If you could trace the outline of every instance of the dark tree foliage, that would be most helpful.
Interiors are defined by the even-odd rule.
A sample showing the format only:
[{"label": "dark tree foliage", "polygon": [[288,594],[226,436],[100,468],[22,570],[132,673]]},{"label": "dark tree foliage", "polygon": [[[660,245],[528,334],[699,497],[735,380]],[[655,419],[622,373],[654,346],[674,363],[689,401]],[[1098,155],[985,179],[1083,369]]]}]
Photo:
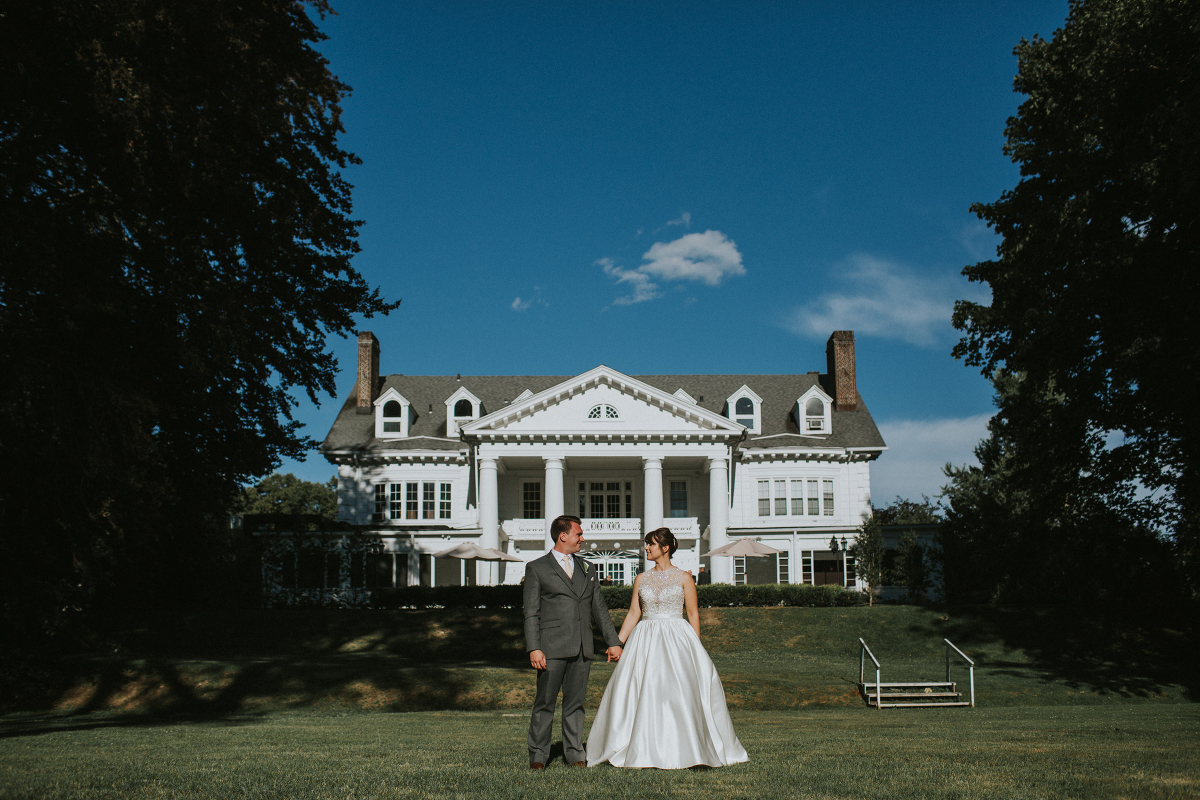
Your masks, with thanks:
[{"label": "dark tree foliage", "polygon": [[[393,309],[351,267],[358,223],[350,219],[350,187],[339,171],[358,160],[338,146],[340,101],[348,91],[312,46],[323,37],[301,3],[289,0],[183,3],[160,0],[7,3],[0,17],[0,247],[0,461],[5,489],[0,508],[0,568],[5,621],[29,634],[56,621],[48,611],[84,607],[101,600],[145,601],[161,590],[194,591],[187,581],[230,550],[225,514],[240,485],[272,471],[281,456],[302,457],[311,444],[291,418],[292,392],[334,393],[335,362],[325,340],[353,331],[355,317]],[[319,15],[329,9],[319,0],[311,5]]]},{"label": "dark tree foliage", "polygon": [[[957,303],[953,323],[967,334],[954,353],[990,376],[998,370],[1021,376],[1021,391],[1000,394],[1003,433],[990,460],[1011,458],[1013,444],[1023,440],[1020,471],[1033,483],[1069,484],[1070,492],[1035,491],[1072,508],[1102,503],[1128,526],[1156,526],[1172,532],[1179,560],[1196,589],[1200,589],[1200,553],[1197,549],[1200,479],[1194,456],[1200,449],[1200,416],[1195,413],[1200,356],[1195,299],[1200,288],[1200,120],[1200,3],[1185,0],[1072,0],[1066,24],[1049,40],[1022,41],[1015,49],[1019,64],[1014,89],[1028,96],[1007,126],[1005,152],[1020,166],[1021,180],[995,202],[972,209],[1003,237],[996,258],[964,269],[965,276],[990,285],[992,304]],[[1085,463],[1088,476],[1067,476],[1062,465]],[[1049,418],[1026,431],[1011,426],[1031,424],[1042,411]],[[1038,404],[1053,397],[1054,409]]]},{"label": "dark tree foliage", "polygon": [[302,480],[291,474],[275,474],[269,476],[256,485],[243,489],[233,510],[238,515],[268,514],[311,515],[334,521],[337,516],[337,479],[332,478],[324,484]]},{"label": "dark tree foliage", "polygon": [[941,507],[923,494],[920,502],[910,500],[897,496],[891,504],[883,508],[873,509],[872,516],[880,525],[910,525],[919,524],[932,525],[943,521]]},{"label": "dark tree foliage", "polygon": [[980,466],[945,467],[950,483],[942,490],[945,513],[942,541],[946,595],[951,601],[1014,601],[1087,602],[1097,600],[1170,599],[1176,582],[1169,546],[1160,535],[1107,501],[1110,491],[1095,468],[1101,448],[1089,440],[1098,436],[1090,424],[1068,409],[1063,396],[1052,389],[1037,392],[1019,377],[999,373],[994,377],[999,411],[988,423],[989,436],[974,449]]}]

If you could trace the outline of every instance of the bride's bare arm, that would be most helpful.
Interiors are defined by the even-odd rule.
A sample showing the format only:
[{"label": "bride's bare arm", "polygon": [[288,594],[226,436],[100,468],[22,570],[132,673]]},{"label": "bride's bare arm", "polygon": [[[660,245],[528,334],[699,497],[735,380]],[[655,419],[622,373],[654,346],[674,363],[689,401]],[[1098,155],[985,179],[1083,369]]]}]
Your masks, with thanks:
[{"label": "bride's bare arm", "polygon": [[640,619],[641,614],[638,590],[642,576],[639,574],[635,579],[632,589],[632,598],[629,610],[626,616],[618,635],[622,645],[626,642]]},{"label": "bride's bare arm", "polygon": [[700,628],[697,593],[695,583],[691,575],[685,572],[682,583],[684,595],[684,603],[686,615],[698,638],[700,637]]}]

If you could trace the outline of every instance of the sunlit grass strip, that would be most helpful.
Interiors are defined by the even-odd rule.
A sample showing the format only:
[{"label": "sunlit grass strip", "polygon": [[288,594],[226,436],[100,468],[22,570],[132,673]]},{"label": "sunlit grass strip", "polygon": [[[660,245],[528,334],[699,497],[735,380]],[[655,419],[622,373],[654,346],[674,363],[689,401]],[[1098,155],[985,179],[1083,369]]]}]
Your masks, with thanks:
[{"label": "sunlit grass strip", "polygon": [[23,715],[0,718],[0,796],[7,798],[340,798],[536,798],[557,796],[731,798],[998,798],[1186,798],[1200,793],[1200,718],[1193,705],[1012,708],[898,713],[867,709],[734,713],[734,722],[752,761],[729,768],[673,771],[568,768],[559,761],[541,775],[527,771],[525,748],[526,717],[493,712],[437,712],[406,714],[371,714],[307,711],[192,720],[106,714],[84,717]]}]

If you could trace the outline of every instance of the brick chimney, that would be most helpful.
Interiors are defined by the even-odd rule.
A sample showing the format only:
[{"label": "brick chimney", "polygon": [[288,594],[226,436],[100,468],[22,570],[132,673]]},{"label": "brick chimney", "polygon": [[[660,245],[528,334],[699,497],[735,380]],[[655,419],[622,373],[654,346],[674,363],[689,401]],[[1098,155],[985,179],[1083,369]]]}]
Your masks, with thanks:
[{"label": "brick chimney", "polygon": [[832,385],[835,411],[852,411],[857,409],[858,399],[856,384],[855,342],[853,331],[834,331],[827,342],[827,373]]},{"label": "brick chimney", "polygon": [[369,414],[374,412],[373,404],[376,397],[379,374],[379,344],[372,332],[360,332],[358,339],[357,380],[356,384],[357,414]]}]

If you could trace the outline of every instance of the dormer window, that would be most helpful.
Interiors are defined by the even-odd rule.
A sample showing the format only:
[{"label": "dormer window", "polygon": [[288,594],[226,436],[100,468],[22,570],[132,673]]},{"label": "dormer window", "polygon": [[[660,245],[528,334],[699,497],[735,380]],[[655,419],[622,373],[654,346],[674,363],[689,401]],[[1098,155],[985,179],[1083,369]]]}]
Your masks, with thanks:
[{"label": "dormer window", "polygon": [[445,402],[447,416],[446,425],[446,433],[448,437],[458,437],[461,426],[483,415],[482,402],[464,386],[454,392]]},{"label": "dormer window", "polygon": [[737,400],[735,408],[735,417],[737,422],[749,428],[754,428],[754,419],[755,409],[753,401],[748,398],[744,397]]},{"label": "dormer window", "polygon": [[376,438],[403,438],[408,436],[411,422],[412,410],[410,402],[394,388],[389,388],[374,402],[376,419],[375,434]]},{"label": "dormer window", "polygon": [[810,397],[805,404],[805,431],[812,432],[824,432],[825,428],[825,404],[819,397]]},{"label": "dormer window", "polygon": [[383,425],[383,431],[386,433],[402,433],[402,426],[403,408],[399,402],[392,400],[384,404],[382,411]]},{"label": "dormer window", "polygon": [[831,433],[831,419],[832,399],[818,386],[814,386],[798,399],[794,412],[795,420],[801,434],[814,434],[821,435]]},{"label": "dormer window", "polygon": [[587,416],[587,420],[616,420],[620,418],[619,412],[615,407],[608,404],[599,404],[591,408]]},{"label": "dormer window", "polygon": [[743,385],[736,393],[727,399],[726,416],[747,428],[750,433],[759,435],[762,431],[762,399],[747,386]]}]

